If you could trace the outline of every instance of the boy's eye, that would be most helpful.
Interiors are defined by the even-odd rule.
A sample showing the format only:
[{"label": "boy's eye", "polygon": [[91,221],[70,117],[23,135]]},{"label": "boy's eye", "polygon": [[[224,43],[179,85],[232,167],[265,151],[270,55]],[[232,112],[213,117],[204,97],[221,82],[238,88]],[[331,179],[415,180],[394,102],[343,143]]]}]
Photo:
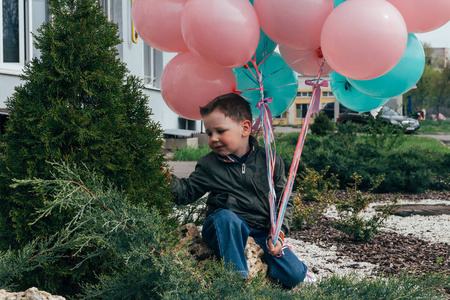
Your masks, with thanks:
[{"label": "boy's eye", "polygon": [[221,134],[225,132],[225,130],[217,130],[218,133]]}]

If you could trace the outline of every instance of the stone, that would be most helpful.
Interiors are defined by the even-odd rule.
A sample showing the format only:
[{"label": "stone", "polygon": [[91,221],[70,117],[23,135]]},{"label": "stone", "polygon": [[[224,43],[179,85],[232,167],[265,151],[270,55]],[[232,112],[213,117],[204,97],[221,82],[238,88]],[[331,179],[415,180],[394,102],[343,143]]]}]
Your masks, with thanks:
[{"label": "stone", "polygon": [[[190,254],[200,263],[207,259],[214,257],[214,252],[204,241],[201,236],[201,234],[197,227],[194,223],[190,223],[179,228],[181,244],[186,245]],[[245,250],[250,279],[260,274],[266,274],[268,267],[263,261],[264,252],[260,246],[256,244],[253,238],[249,236]]]},{"label": "stone", "polygon": [[40,291],[35,287],[31,287],[33,288],[30,288],[24,292],[8,292],[5,290],[0,290],[0,300],[55,300],[65,300],[65,298],[61,296],[55,296],[50,294],[50,293],[44,291]]}]

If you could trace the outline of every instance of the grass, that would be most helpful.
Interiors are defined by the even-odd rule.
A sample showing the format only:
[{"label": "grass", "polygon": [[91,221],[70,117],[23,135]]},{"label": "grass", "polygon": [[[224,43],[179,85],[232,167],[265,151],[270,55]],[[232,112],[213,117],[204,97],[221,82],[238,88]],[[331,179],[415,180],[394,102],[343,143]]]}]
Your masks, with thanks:
[{"label": "grass", "polygon": [[399,146],[399,150],[404,151],[413,151],[419,149],[421,149],[435,152],[439,152],[450,153],[450,148],[444,146],[442,142],[436,139],[428,137],[424,137],[411,135],[406,137],[405,141]]},{"label": "grass", "polygon": [[419,122],[421,127],[418,132],[421,133],[450,133],[450,120],[438,121],[428,120],[424,120]]},{"label": "grass", "polygon": [[333,276],[322,281],[316,286],[302,288],[299,295],[294,299],[367,299],[393,299],[447,299],[447,296],[436,291],[437,286],[448,286],[449,282],[448,278],[435,274],[429,274],[416,277],[409,275],[403,275],[399,277],[377,278],[368,278],[366,277],[360,278],[350,275],[340,277],[338,276]]},{"label": "grass", "polygon": [[183,147],[174,149],[174,153],[173,158],[174,161],[196,161],[201,157],[211,152],[211,149],[207,146],[203,146],[201,147],[196,148],[190,147]]}]

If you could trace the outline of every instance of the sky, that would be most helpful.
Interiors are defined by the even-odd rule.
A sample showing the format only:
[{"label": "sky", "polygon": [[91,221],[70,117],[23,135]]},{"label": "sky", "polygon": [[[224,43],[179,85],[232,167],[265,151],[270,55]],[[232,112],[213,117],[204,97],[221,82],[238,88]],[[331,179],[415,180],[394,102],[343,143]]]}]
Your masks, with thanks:
[{"label": "sky", "polygon": [[450,48],[450,21],[444,25],[432,31],[424,33],[418,34],[416,34],[416,37],[422,42],[426,42],[432,45],[430,46],[434,48],[439,48],[443,47]]}]

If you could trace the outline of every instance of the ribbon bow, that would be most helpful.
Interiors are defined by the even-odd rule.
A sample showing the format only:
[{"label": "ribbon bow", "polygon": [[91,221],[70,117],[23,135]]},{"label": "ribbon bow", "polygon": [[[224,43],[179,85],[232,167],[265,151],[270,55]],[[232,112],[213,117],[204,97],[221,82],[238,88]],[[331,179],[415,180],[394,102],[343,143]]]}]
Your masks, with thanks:
[{"label": "ribbon bow", "polygon": [[263,114],[265,118],[265,120],[263,120],[264,123],[266,119],[267,120],[269,126],[270,134],[270,138],[272,142],[274,140],[273,133],[273,128],[272,117],[270,109],[268,105],[268,103],[272,103],[273,99],[272,97],[268,97],[270,98],[265,98],[259,101],[255,106],[255,107],[259,109],[261,113],[257,119],[252,127],[252,131],[257,131],[260,125]]},{"label": "ribbon bow", "polygon": [[312,113],[319,113],[319,107],[321,91],[321,87],[328,87],[328,82],[325,80],[320,83],[316,83],[316,82],[310,80],[306,80],[305,83],[307,85],[313,86],[313,95],[314,99],[313,104]]}]

